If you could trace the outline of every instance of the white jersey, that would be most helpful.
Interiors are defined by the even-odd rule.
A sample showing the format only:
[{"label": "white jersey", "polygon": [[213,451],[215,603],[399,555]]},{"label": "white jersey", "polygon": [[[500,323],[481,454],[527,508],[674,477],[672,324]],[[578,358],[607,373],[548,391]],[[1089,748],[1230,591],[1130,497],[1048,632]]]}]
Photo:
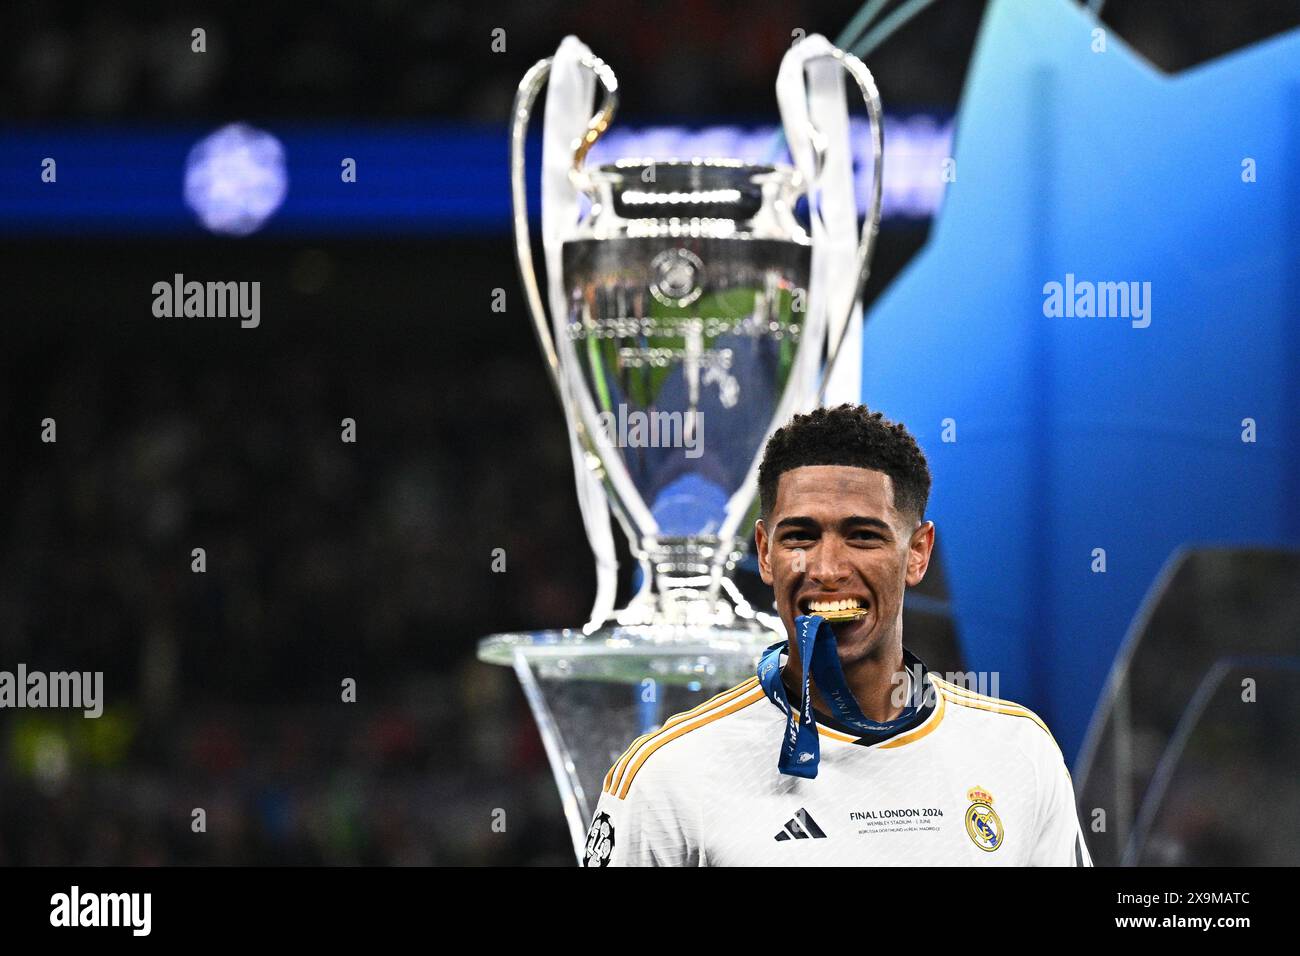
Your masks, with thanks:
[{"label": "white jersey", "polygon": [[588,837],[584,865],[657,865],[1092,866],[1076,813],[1072,783],[1060,749],[1041,719],[1021,705],[975,693],[930,675],[916,657],[905,651],[908,666],[919,668],[930,691],[914,720],[888,736],[867,740],[818,715],[822,757],[815,780],[780,774],[776,762],[786,727],[786,713],[753,678],[664,723],[658,731],[637,739],[608,772]]}]

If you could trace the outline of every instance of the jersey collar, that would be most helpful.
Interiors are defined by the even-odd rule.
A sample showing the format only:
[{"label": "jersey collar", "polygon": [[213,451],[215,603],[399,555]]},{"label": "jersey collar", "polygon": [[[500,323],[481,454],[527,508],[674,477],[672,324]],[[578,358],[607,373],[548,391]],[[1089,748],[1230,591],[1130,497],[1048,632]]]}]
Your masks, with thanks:
[{"label": "jersey collar", "polygon": [[[819,710],[813,710],[818,726],[833,731],[839,736],[851,738],[852,743],[864,746],[875,746],[910,731],[926,721],[934,711],[938,694],[925,663],[904,646],[903,651],[905,669],[912,678],[912,691],[917,708],[912,718],[895,728],[877,733],[863,733],[847,727]],[[802,696],[797,686],[793,691],[787,686],[791,706],[798,714],[802,704]],[[783,668],[788,656],[788,651],[781,651],[780,664]],[[780,705],[765,695],[770,705],[780,711]]]}]

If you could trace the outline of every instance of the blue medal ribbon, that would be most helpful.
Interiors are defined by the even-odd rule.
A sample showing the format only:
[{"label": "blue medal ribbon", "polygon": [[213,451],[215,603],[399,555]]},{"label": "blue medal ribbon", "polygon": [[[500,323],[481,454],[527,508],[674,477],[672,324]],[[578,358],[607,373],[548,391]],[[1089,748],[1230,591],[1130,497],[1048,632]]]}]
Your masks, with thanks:
[{"label": "blue medal ribbon", "polygon": [[786,646],[785,642],[776,643],[766,650],[759,661],[757,675],[765,693],[786,713],[786,726],[778,763],[778,770],[784,774],[811,779],[816,778],[820,761],[819,737],[811,701],[810,682],[814,681],[829,705],[836,720],[863,735],[880,734],[900,728],[915,716],[918,708],[911,703],[893,721],[879,722],[871,720],[864,715],[847,685],[839,661],[836,641],[831,625],[818,615],[801,615],[796,618],[796,634],[803,674],[800,719],[796,720],[781,677],[780,654]]}]

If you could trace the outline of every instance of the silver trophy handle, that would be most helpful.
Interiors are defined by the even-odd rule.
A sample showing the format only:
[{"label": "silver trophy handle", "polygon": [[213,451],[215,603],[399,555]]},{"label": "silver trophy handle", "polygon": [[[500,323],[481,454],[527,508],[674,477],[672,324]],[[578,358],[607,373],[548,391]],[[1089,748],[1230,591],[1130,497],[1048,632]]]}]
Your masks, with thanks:
[{"label": "silver trophy handle", "polygon": [[[526,185],[525,148],[527,131],[537,97],[548,79],[553,56],[535,62],[521,80],[514,99],[510,146],[512,212],[517,264],[535,334],[542,352],[551,382],[580,444],[586,451],[586,467],[604,483],[611,512],[635,549],[640,539],[613,489],[606,469],[595,451],[595,444],[584,425],[582,415],[566,393],[557,350],[535,268],[529,228]],[[604,91],[600,108],[591,118],[583,135],[574,141],[571,175],[580,175],[588,152],[612,122],[618,103],[618,82],[613,70],[600,58],[591,55],[582,57],[581,63],[595,74]],[[642,557],[639,561],[646,581],[650,580],[649,566]]]},{"label": "silver trophy handle", "polygon": [[[836,48],[831,54],[856,81],[866,105],[870,125],[873,163],[873,193],[871,205],[864,220],[857,250],[856,265],[857,280],[844,322],[835,342],[828,342],[828,356],[817,398],[817,405],[823,404],[832,371],[846,336],[853,310],[869,276],[870,262],[879,228],[882,199],[883,143],[882,112],[879,93],[871,72],[857,56]],[[813,143],[819,142],[820,134],[814,130]],[[817,152],[819,164],[824,151],[819,146]]]},{"label": "silver trophy handle", "polygon": [[[562,405],[566,401],[561,381],[559,360],[535,270],[529,231],[525,173],[525,140],[535,101],[548,77],[553,58],[545,58],[534,64],[522,78],[514,98],[511,134],[511,188],[516,257],[534,327],[552,382],[560,396]],[[594,73],[605,91],[600,108],[590,120],[585,134],[574,141],[573,172],[580,172],[587,154],[612,121],[618,102],[618,84],[612,69],[596,56],[585,56],[581,63]]]}]

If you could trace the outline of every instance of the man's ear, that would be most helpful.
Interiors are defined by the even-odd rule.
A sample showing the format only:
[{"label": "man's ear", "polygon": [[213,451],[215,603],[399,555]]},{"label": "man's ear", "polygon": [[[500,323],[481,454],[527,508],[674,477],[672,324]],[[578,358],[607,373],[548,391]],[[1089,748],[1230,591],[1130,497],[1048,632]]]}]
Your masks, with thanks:
[{"label": "man's ear", "polygon": [[755,545],[761,578],[764,583],[770,586],[773,584],[770,556],[768,552],[768,535],[763,519],[758,519],[755,524]]},{"label": "man's ear", "polygon": [[909,552],[907,564],[906,585],[910,588],[920,583],[925,576],[931,556],[935,538],[935,527],[932,521],[925,521],[913,532],[909,544]]}]

